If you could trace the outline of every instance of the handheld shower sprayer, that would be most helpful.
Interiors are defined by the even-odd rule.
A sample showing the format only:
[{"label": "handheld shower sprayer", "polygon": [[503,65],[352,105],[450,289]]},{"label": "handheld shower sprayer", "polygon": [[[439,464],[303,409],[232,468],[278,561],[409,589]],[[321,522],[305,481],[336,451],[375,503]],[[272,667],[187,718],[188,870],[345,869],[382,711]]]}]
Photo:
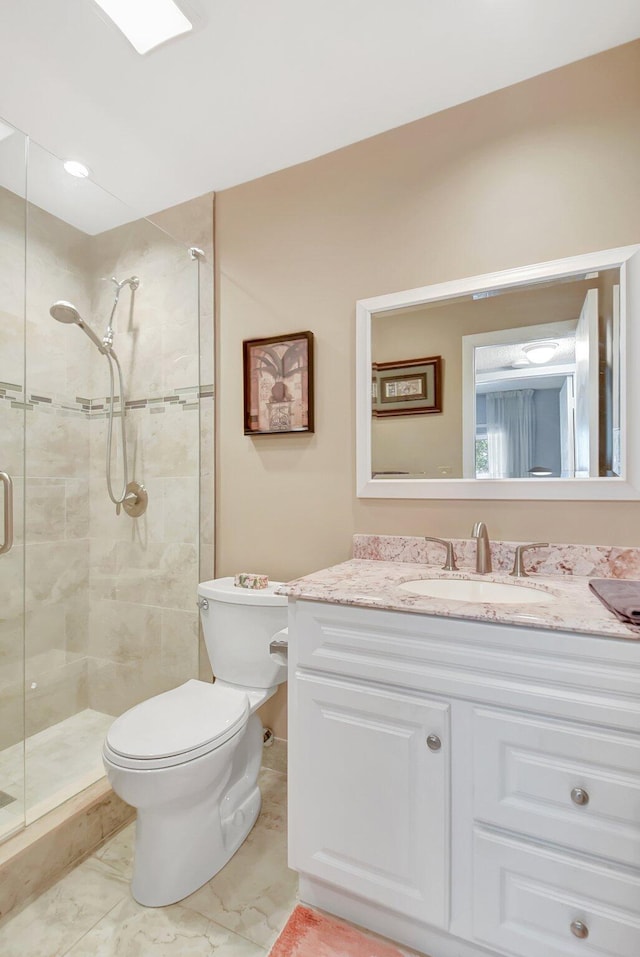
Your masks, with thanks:
[{"label": "handheld shower sprayer", "polygon": [[[134,276],[119,282],[114,277],[111,281],[116,285],[115,299],[108,325],[102,341],[85,322],[76,307],[68,301],[60,300],[53,303],[49,310],[52,317],[59,322],[78,325],[108,361],[110,377],[110,398],[108,408],[108,423],[106,447],[106,461],[105,474],[108,493],[111,500],[115,505],[118,515],[122,504],[132,517],[137,517],[146,510],[147,494],[144,487],[135,482],[129,483],[126,445],[124,385],[121,367],[116,354],[112,349],[114,334],[111,324],[117,307],[121,289],[127,284],[134,293],[140,284],[138,278]],[[122,489],[118,495],[114,494],[112,486],[112,446],[113,420],[116,401],[115,390],[114,363],[118,373],[119,387],[121,455],[123,475]]]},{"label": "handheld shower sprayer", "polygon": [[71,302],[60,300],[54,303],[50,308],[50,315],[57,321],[67,324],[75,324],[79,326],[103,354],[106,352],[105,344],[101,341],[93,330],[85,323],[76,307]]}]

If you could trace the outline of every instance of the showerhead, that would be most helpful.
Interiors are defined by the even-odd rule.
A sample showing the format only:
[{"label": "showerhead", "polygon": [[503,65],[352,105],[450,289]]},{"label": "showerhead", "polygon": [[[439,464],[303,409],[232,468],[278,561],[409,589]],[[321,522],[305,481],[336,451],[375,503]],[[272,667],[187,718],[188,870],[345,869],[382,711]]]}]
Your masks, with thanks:
[{"label": "showerhead", "polygon": [[50,308],[50,315],[56,320],[63,323],[71,323],[82,324],[82,320],[78,311],[73,304],[67,301],[61,300],[55,302]]},{"label": "showerhead", "polygon": [[68,324],[77,324],[86,334],[102,353],[106,353],[110,351],[107,347],[84,321],[74,305],[67,301],[61,300],[55,302],[50,308],[50,315],[57,321]]}]

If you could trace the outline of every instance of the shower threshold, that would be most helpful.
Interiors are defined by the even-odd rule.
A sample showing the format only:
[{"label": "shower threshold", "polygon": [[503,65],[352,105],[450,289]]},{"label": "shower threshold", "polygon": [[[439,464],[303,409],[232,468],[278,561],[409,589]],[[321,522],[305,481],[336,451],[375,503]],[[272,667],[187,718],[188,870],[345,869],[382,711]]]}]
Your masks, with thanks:
[{"label": "shower threshold", "polygon": [[[62,721],[0,752],[0,791],[13,799],[0,806],[0,842],[22,827],[23,823],[31,824],[45,814],[80,792],[105,775],[101,755],[103,739],[114,717],[88,708]],[[23,784],[23,754],[26,762],[26,782]]]}]

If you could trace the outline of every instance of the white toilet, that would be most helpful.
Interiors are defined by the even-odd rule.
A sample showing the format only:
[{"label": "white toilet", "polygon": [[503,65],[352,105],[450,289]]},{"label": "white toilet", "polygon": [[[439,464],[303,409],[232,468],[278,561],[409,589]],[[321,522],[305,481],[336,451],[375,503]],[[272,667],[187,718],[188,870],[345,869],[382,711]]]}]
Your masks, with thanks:
[{"label": "white toilet", "polygon": [[205,883],[226,864],[250,832],[260,810],[261,798],[257,783],[263,744],[263,728],[254,711],[276,692],[277,686],[286,680],[286,667],[280,656],[270,654],[269,644],[287,625],[287,598],[273,594],[279,583],[272,583],[265,589],[253,590],[235,586],[233,578],[224,578],[199,584],[198,595],[206,647],[216,680],[213,684],[193,680],[139,704],[115,720],[106,737],[103,755],[107,776],[116,794],[137,809],[136,841],[132,893],[137,902],[147,906],[163,906],[179,901]]}]

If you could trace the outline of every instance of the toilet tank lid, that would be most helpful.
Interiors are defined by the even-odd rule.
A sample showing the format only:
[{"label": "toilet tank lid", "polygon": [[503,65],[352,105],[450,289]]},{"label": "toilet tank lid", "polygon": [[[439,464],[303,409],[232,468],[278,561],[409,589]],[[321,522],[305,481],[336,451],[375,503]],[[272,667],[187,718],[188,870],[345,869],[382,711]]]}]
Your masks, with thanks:
[{"label": "toilet tank lid", "polygon": [[271,581],[265,589],[252,589],[236,586],[232,576],[199,583],[198,588],[198,596],[211,600],[234,604],[273,606],[287,606],[287,596],[275,594],[276,589],[280,587],[281,582]]}]

